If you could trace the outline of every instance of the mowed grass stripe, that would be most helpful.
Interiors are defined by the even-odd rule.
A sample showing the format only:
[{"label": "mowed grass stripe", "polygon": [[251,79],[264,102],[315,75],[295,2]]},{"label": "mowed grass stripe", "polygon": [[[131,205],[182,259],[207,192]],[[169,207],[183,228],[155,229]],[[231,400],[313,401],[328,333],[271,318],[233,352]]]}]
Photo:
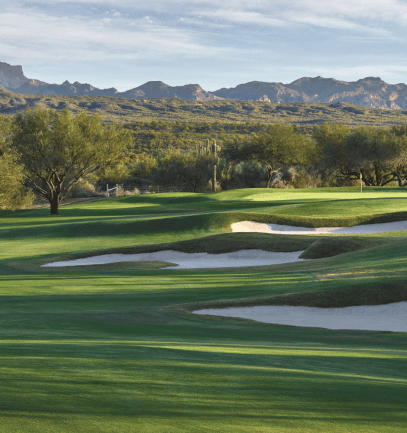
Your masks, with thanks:
[{"label": "mowed grass stripe", "polygon": [[[72,345],[89,346],[128,346],[158,348],[172,350],[179,350],[212,353],[245,354],[261,355],[308,356],[339,357],[364,358],[397,359],[407,359],[407,353],[393,353],[383,352],[379,349],[364,349],[356,350],[352,348],[345,350],[336,348],[322,347],[311,349],[307,347],[278,346],[244,345],[223,344],[219,346],[209,343],[205,344],[189,343],[186,345],[181,342],[177,342],[149,341],[151,342],[132,340],[67,340],[15,340],[11,344],[26,345],[61,345],[68,346]],[[6,346],[10,345],[10,340],[0,340],[0,345]],[[9,359],[15,359],[12,355]]]}]

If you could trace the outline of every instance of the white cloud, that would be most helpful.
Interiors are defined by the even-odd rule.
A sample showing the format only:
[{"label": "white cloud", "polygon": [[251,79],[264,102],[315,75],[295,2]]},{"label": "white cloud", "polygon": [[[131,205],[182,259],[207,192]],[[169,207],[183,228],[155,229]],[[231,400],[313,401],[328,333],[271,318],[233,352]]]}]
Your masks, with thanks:
[{"label": "white cloud", "polygon": [[[227,29],[225,28],[230,28],[233,26],[230,24],[225,24],[215,23],[211,21],[207,20],[198,19],[194,19],[183,17],[179,18],[178,17],[178,22],[188,25],[202,26],[216,28],[222,28]],[[200,18],[202,17],[197,17]]]},{"label": "white cloud", "polygon": [[194,13],[196,14],[217,20],[227,21],[239,24],[261,25],[277,27],[285,27],[290,24],[287,20],[276,18],[263,13],[244,11],[240,11],[224,9],[220,9],[211,11],[207,10],[200,10]]},{"label": "white cloud", "polygon": [[338,17],[334,17],[323,15],[313,15],[299,14],[291,17],[290,16],[291,22],[295,23],[324,28],[337,29],[337,30],[350,31],[374,35],[377,37],[385,38],[389,39],[393,37],[390,31],[386,29],[368,26],[349,20]]},{"label": "white cloud", "polygon": [[307,1],[297,3],[304,5],[300,9],[316,12],[323,11],[324,15],[335,17],[339,15],[355,20],[369,20],[373,19],[379,21],[388,21],[393,22],[397,21],[401,23],[407,18],[407,5],[404,1],[396,0],[342,0],[334,2],[329,2],[322,0],[305,0]]},{"label": "white cloud", "polygon": [[[206,66],[212,62],[225,65],[222,73],[217,67],[211,78],[219,80],[219,76],[228,77],[225,84],[234,76],[243,76],[242,68],[249,81],[254,73],[263,68],[272,81],[287,81],[284,77],[311,75],[332,76],[340,80],[368,76],[402,76],[406,69],[398,69],[390,65],[400,65],[400,58],[391,57],[390,52],[402,52],[405,46],[405,29],[407,22],[407,0],[338,0],[333,2],[323,0],[214,0],[131,0],[71,0],[68,8],[49,7],[49,0],[36,0],[34,4],[7,2],[2,9],[2,33],[21,36],[36,35],[33,40],[18,38],[13,40],[0,38],[0,51],[5,59],[31,59],[62,64],[73,59],[78,62],[104,61],[113,63],[117,60],[148,60],[137,64],[157,66],[161,60],[166,64],[191,65],[193,60],[203,66],[203,77],[210,76],[212,69]],[[306,65],[327,66],[319,69]],[[350,65],[338,69],[334,65]],[[364,62],[370,66],[357,66]]]},{"label": "white cloud", "polygon": [[[92,60],[109,58],[114,60],[116,55],[120,58],[145,58],[156,59],[162,57],[182,55],[196,57],[208,56],[213,57],[219,55],[226,56],[235,54],[240,50],[235,50],[231,47],[206,46],[201,36],[194,30],[184,29],[157,24],[148,16],[138,20],[121,17],[109,18],[103,18],[97,14],[91,19],[87,16],[65,16],[61,17],[37,11],[33,11],[25,14],[5,13],[2,17],[5,24],[1,27],[4,33],[22,36],[34,34],[39,38],[47,36],[48,39],[24,42],[18,40],[4,41],[0,40],[0,50],[4,53],[13,53],[18,46],[19,57],[67,60],[72,58]],[[119,52],[116,47],[121,47]]]}]

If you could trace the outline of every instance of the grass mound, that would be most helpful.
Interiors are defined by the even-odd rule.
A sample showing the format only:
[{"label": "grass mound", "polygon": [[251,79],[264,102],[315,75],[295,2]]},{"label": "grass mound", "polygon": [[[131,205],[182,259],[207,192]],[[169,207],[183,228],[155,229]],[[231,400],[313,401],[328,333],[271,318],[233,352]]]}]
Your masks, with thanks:
[{"label": "grass mound", "polygon": [[[371,305],[382,305],[392,303],[407,301],[407,287],[403,279],[385,278],[372,279],[367,285],[365,281],[355,281],[351,283],[347,283],[346,287],[338,287],[338,285],[330,282],[323,282],[319,285],[317,290],[308,290],[304,288],[300,291],[281,294],[276,294],[239,298],[241,299],[227,299],[176,305],[170,306],[167,310],[189,315],[193,311],[198,309],[217,308],[243,307],[264,306],[274,305],[279,306],[296,306],[326,308],[341,308],[354,306]],[[230,320],[228,319],[222,318],[222,320]]]},{"label": "grass mound", "polygon": [[336,256],[337,255],[359,250],[365,247],[371,243],[365,239],[353,237],[351,238],[325,237],[312,243],[300,256],[301,259],[317,259]]},{"label": "grass mound", "polygon": [[303,306],[325,308],[339,308],[351,306],[370,305],[379,305],[397,302],[407,301],[407,288],[405,281],[386,278],[378,278],[367,282],[356,281],[342,288],[340,286],[330,290],[329,289],[321,290],[277,296],[272,299],[270,297],[268,303],[263,301],[263,305],[282,305]]},{"label": "grass mound", "polygon": [[344,288],[337,288],[334,290],[326,290],[311,292],[306,292],[289,296],[276,297],[272,303],[276,305],[288,305],[303,306],[325,308],[339,308],[351,306],[370,305],[379,305],[397,302],[407,301],[407,287],[404,280],[386,279],[379,278],[368,283],[359,281]]}]

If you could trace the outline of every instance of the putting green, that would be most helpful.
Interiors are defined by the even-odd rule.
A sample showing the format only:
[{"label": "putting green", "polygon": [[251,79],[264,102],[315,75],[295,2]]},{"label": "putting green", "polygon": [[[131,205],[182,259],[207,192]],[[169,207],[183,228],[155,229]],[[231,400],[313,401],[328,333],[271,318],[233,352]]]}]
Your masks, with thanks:
[{"label": "putting green", "polygon": [[[271,195],[263,189],[236,190],[212,194],[154,194],[110,199],[62,207],[60,217],[49,217],[46,209],[2,214],[0,221],[0,430],[8,432],[253,432],[404,432],[407,424],[406,370],[407,334],[387,332],[330,330],[261,324],[237,319],[199,317],[190,312],[198,308],[215,308],[230,305],[306,305],[319,307],[379,304],[406,301],[407,248],[405,238],[397,234],[329,237],[231,233],[231,224],[243,220],[299,222],[306,226],[328,221],[334,226],[339,220],[351,226],[366,220],[406,220],[402,189],[384,188],[392,196],[380,196],[382,189],[372,187],[372,197],[353,201],[337,197],[358,189],[314,190],[315,197],[306,198],[307,190],[297,190],[282,200],[287,191],[277,191],[275,200],[252,198]],[[165,264],[139,264],[124,263],[68,269],[40,268],[44,262],[70,260],[97,254],[134,254],[171,249],[175,251],[221,253],[251,248],[287,252],[305,250],[315,260],[279,265],[245,268],[190,270],[161,270]],[[330,254],[336,248],[341,254]]]},{"label": "putting green", "polygon": [[407,198],[407,192],[402,189],[396,190],[393,188],[383,188],[379,190],[377,188],[365,187],[362,194],[359,189],[361,188],[354,187],[350,188],[336,188],[342,191],[336,191],[332,188],[302,189],[295,189],[273,190],[270,192],[260,193],[247,196],[245,199],[255,201],[296,200],[357,200],[391,198]]}]

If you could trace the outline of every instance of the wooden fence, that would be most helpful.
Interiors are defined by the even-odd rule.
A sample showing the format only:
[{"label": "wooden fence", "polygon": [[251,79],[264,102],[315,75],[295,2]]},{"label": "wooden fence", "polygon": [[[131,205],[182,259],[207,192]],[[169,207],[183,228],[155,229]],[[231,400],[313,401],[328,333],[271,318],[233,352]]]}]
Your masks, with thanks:
[{"label": "wooden fence", "polygon": [[[156,185],[155,186],[151,185],[149,186],[141,187],[137,188],[140,192],[140,194],[158,193],[177,192],[192,192],[192,190],[190,189],[179,187],[167,187]],[[133,191],[135,190],[130,190],[122,187],[124,191],[134,192]]]}]

